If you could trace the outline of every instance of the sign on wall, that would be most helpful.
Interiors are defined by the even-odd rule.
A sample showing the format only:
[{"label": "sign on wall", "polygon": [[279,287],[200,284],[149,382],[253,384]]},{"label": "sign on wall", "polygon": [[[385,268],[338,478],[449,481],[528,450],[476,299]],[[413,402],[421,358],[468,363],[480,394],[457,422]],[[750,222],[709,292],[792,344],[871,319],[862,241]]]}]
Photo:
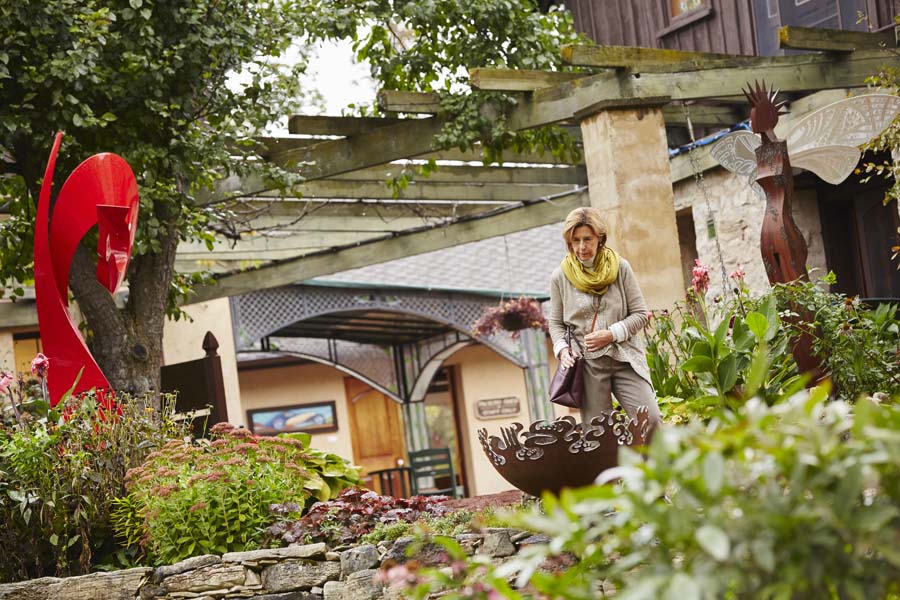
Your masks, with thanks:
[{"label": "sign on wall", "polygon": [[334,431],[338,429],[335,401],[328,402],[310,403],[248,410],[248,422],[250,430],[257,435],[276,435],[280,433],[307,432],[312,433],[322,433]]},{"label": "sign on wall", "polygon": [[520,401],[518,397],[503,397],[499,398],[482,399],[476,402],[475,408],[477,417],[481,420],[515,416],[521,412]]}]

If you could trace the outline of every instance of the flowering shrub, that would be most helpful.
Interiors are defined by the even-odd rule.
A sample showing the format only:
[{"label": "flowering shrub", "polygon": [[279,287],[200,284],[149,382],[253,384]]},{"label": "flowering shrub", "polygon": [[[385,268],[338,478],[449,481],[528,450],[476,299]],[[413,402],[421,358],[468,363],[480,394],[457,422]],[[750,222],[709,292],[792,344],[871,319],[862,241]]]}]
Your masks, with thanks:
[{"label": "flowering shrub", "polygon": [[400,523],[409,523],[425,518],[447,516],[451,511],[441,504],[449,498],[445,496],[417,496],[407,499],[380,495],[375,492],[359,488],[345,489],[335,500],[315,503],[306,515],[298,520],[291,520],[289,516],[298,512],[298,506],[290,504],[281,504],[272,507],[273,512],[280,517],[279,521],[270,527],[268,532],[271,537],[287,544],[325,542],[333,546],[354,542],[386,527]]},{"label": "flowering shrub", "polygon": [[119,500],[114,519],[117,532],[125,544],[138,544],[152,564],[170,564],[194,555],[247,550],[259,547],[272,520],[269,509],[275,503],[287,503],[298,516],[310,502],[332,498],[341,490],[358,482],[358,470],[339,456],[308,448],[309,434],[295,434],[279,437],[263,437],[221,422],[211,429],[211,440],[173,440],[148,456],[144,464],[126,474],[127,497]]},{"label": "flowering shrub", "polygon": [[517,338],[520,330],[530,328],[540,329],[544,331],[549,330],[539,302],[534,299],[521,297],[516,300],[503,301],[496,307],[487,308],[473,326],[474,336],[481,337],[495,334],[501,331],[510,331],[513,338]]},{"label": "flowering shrub", "polygon": [[[98,402],[92,394],[65,398],[51,411],[42,397],[40,382],[26,380],[20,376],[18,385],[11,384],[11,376],[0,374],[0,385],[11,404],[0,421],[0,544],[5,552],[0,565],[0,582],[52,575],[61,576],[88,572],[122,550],[115,542],[110,521],[114,499],[125,493],[124,479],[127,470],[137,465],[164,439],[185,435],[184,426],[171,421],[173,398],[165,397],[161,414],[145,408],[146,398],[131,399],[127,394],[117,394],[118,412],[114,418],[98,418]],[[37,371],[38,375],[46,376],[46,369]]]},{"label": "flowering shrub", "polygon": [[[647,338],[647,357],[653,385],[660,399],[660,408],[669,422],[680,422],[696,417],[709,418],[723,407],[734,408],[755,394],[770,402],[799,389],[806,381],[799,377],[790,346],[802,332],[811,334],[813,354],[821,360],[825,371],[833,382],[832,393],[837,397],[851,401],[860,395],[881,393],[890,398],[900,393],[900,324],[895,307],[886,304],[874,309],[865,307],[858,300],[825,291],[817,283],[805,282],[778,285],[760,298],[751,297],[743,280],[743,268],[730,274],[736,288],[730,297],[707,302],[703,293],[701,272],[699,290],[689,295],[690,305],[677,307],[672,315],[665,311],[653,315]],[[829,275],[821,283],[834,283],[833,275]]]}]

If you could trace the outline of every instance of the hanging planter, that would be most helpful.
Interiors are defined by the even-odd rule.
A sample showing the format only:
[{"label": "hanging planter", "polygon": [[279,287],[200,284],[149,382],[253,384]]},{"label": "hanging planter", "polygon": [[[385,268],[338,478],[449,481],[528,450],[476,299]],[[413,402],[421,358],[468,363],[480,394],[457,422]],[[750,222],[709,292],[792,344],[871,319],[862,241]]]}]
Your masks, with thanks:
[{"label": "hanging planter", "polygon": [[515,300],[501,301],[498,306],[486,308],[480,317],[473,326],[473,332],[476,337],[490,336],[502,331],[508,331],[514,339],[518,338],[520,331],[531,328],[540,329],[544,331],[548,330],[547,323],[542,311],[540,303],[534,299],[522,297]]}]

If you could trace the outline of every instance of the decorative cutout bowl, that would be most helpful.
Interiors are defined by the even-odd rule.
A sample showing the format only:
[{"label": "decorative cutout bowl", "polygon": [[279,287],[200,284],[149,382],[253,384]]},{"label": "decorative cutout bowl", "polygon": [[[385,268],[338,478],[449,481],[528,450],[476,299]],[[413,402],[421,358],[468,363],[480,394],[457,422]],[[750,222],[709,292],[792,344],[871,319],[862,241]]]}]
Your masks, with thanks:
[{"label": "decorative cutout bowl", "polygon": [[522,424],[517,422],[502,428],[500,437],[487,435],[487,429],[479,429],[478,436],[484,450],[493,465],[506,480],[518,489],[534,496],[540,496],[544,490],[558,495],[563,487],[575,488],[591,484],[602,471],[618,465],[618,446],[640,446],[649,440],[649,413],[643,406],[632,420],[621,410],[593,418],[586,429],[571,416],[563,416],[552,422],[542,420],[531,423],[527,431]]}]

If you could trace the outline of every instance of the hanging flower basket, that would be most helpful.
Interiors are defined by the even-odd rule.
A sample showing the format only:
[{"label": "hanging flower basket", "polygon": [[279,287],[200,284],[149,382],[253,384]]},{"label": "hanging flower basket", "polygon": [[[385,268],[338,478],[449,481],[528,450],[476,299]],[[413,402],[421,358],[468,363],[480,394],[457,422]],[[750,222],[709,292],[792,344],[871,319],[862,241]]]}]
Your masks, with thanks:
[{"label": "hanging flower basket", "polygon": [[476,337],[493,335],[501,331],[508,331],[514,339],[518,337],[521,330],[532,328],[540,329],[544,331],[548,330],[547,323],[538,301],[530,298],[522,297],[516,300],[502,301],[498,306],[487,308],[473,326],[473,332]]}]

